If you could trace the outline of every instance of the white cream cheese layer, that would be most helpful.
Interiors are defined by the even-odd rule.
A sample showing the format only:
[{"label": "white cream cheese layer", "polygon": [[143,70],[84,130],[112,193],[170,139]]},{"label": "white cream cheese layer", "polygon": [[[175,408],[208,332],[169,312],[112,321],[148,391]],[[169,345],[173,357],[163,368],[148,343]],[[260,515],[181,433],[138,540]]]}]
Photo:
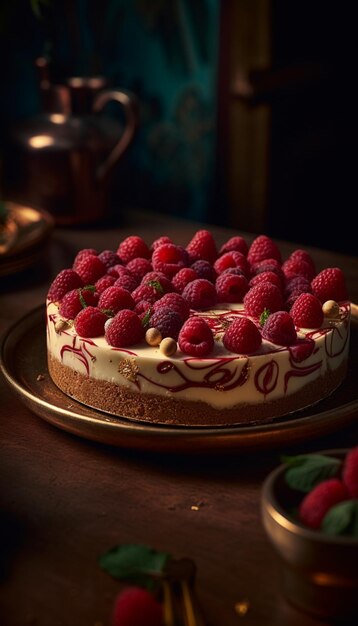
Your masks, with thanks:
[{"label": "white cream cheese layer", "polygon": [[244,314],[240,305],[224,305],[213,310],[200,313],[210,322],[216,337],[214,351],[206,358],[194,358],[184,354],[178,350],[174,357],[165,357],[158,348],[150,347],[144,342],[129,348],[112,348],[103,336],[89,339],[79,337],[72,326],[59,329],[60,316],[57,303],[47,302],[47,348],[49,353],[62,364],[84,375],[94,379],[107,381],[138,392],[167,396],[171,395],[178,399],[206,402],[216,408],[228,408],[240,403],[257,404],[285,397],[296,392],[326,373],[339,367],[348,358],[350,303],[341,303],[339,320],[326,320],[321,329],[297,329],[298,342],[290,348],[284,348],[264,340],[259,350],[250,356],[233,354],[225,349],[220,338],[223,320]]}]

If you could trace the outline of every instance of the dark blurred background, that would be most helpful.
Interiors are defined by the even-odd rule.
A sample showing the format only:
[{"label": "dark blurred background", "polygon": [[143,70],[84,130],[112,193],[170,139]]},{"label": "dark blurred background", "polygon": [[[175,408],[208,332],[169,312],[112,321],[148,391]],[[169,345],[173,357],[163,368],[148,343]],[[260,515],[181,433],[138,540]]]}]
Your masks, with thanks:
[{"label": "dark blurred background", "polygon": [[281,0],[13,0],[0,3],[1,92],[0,123],[1,192],[4,198],[26,200],[17,175],[22,163],[10,158],[12,129],[41,112],[42,104],[35,60],[42,55],[50,60],[51,81],[60,84],[72,76],[104,76],[111,85],[131,91],[138,100],[139,126],[135,139],[115,168],[110,187],[111,219],[120,224],[123,209],[131,206],[256,233],[263,233],[294,242],[357,254],[356,239],[352,225],[357,202],[355,177],[356,121],[355,89],[356,31],[352,4]]}]

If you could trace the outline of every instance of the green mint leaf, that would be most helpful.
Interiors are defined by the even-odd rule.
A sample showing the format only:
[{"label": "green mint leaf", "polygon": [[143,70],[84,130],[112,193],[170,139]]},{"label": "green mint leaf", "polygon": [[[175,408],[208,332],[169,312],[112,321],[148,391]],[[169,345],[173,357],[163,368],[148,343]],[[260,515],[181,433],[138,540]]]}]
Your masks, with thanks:
[{"label": "green mint leaf", "polygon": [[81,288],[78,290],[79,294],[79,297],[82,308],[86,308],[88,306],[83,296],[83,291],[88,291],[95,292],[95,288],[96,289],[94,285],[86,285],[85,287]]},{"label": "green mint leaf", "polygon": [[264,309],[260,316],[259,320],[260,326],[264,326],[264,325],[266,321],[270,315],[270,313],[269,309],[265,308]]},{"label": "green mint leaf", "polygon": [[152,287],[158,291],[162,294],[164,293],[164,290],[162,286],[159,281],[155,280],[151,280],[150,282],[149,280],[147,284]]},{"label": "green mint leaf", "polygon": [[87,306],[87,304],[83,296],[83,292],[82,294],[83,289],[81,288],[78,290],[80,302],[83,309],[85,309]]},{"label": "green mint leaf", "polygon": [[326,534],[332,536],[343,536],[358,537],[358,500],[347,500],[349,501],[344,501],[332,507],[326,514],[322,521],[321,530]]},{"label": "green mint leaf", "polygon": [[102,312],[110,318],[113,318],[115,315],[114,311],[110,309],[101,309]]},{"label": "green mint leaf", "polygon": [[324,455],[316,454],[306,454],[308,455],[286,456],[282,456],[282,462],[289,466],[285,474],[285,479],[290,488],[307,493],[321,481],[337,475],[343,462],[335,458]]},{"label": "green mint leaf", "polygon": [[148,324],[152,313],[152,309],[150,307],[146,312],[142,319],[142,326],[145,328]]},{"label": "green mint leaf", "polygon": [[170,557],[168,553],[157,551],[146,545],[128,544],[124,544],[115,546],[99,558],[99,563],[102,568],[115,578],[145,587],[151,590],[155,584],[155,575],[159,575],[163,572]]}]

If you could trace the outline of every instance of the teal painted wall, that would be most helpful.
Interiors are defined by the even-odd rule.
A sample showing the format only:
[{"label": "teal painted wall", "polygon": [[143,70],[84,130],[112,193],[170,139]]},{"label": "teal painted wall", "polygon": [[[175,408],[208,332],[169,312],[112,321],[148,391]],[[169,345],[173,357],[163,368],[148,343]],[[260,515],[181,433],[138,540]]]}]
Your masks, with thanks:
[{"label": "teal painted wall", "polygon": [[1,78],[5,88],[0,106],[2,134],[15,121],[38,112],[40,107],[36,74],[33,65],[35,58],[44,52],[52,57],[59,81],[71,75],[85,75],[101,73],[108,77],[112,85],[130,90],[137,96],[140,106],[140,126],[136,139],[116,173],[113,190],[114,202],[131,204],[201,220],[208,219],[211,209],[215,171],[216,115],[216,90],[219,26],[219,0],[109,0],[105,2],[89,0],[33,2],[41,17],[33,15],[30,0],[14,0],[10,7],[0,8],[1,50],[2,61]]}]

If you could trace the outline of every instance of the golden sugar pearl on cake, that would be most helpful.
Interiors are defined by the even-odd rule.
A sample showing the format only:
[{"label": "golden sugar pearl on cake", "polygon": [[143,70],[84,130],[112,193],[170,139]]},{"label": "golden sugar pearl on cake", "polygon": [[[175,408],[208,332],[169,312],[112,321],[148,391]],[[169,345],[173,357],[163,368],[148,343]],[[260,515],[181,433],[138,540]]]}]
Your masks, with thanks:
[{"label": "golden sugar pearl on cake", "polygon": [[145,335],[145,339],[148,345],[153,346],[159,346],[162,340],[162,336],[160,332],[157,328],[152,327],[147,330]]},{"label": "golden sugar pearl on cake", "polygon": [[339,317],[340,313],[340,309],[338,304],[336,301],[332,300],[327,300],[322,306],[322,310],[325,317],[331,318],[335,318]]},{"label": "golden sugar pearl on cake", "polygon": [[161,352],[166,356],[173,356],[177,350],[177,343],[173,338],[167,337],[160,342],[160,343],[159,347]]}]

